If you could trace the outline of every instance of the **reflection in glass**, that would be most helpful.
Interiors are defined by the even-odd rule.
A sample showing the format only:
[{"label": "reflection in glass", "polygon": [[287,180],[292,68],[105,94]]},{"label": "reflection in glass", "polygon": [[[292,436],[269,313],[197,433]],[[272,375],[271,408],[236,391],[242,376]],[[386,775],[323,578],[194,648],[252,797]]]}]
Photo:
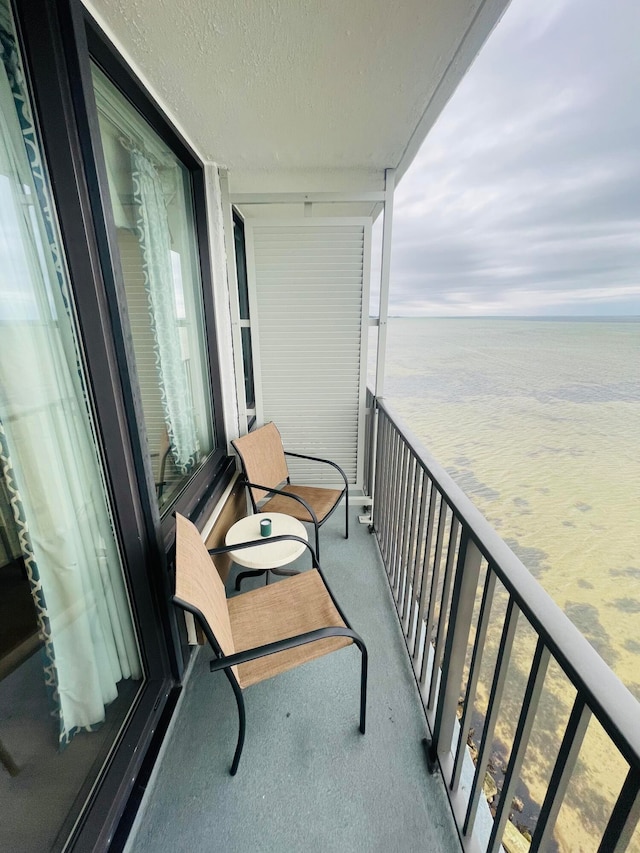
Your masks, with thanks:
[{"label": "reflection in glass", "polygon": [[[234,214],[233,220],[239,307],[240,321],[250,321],[249,299],[244,226],[241,220]],[[255,408],[255,384],[253,368],[252,336],[250,324],[242,326],[241,331],[246,405],[249,410]]]},{"label": "reflection in glass", "polygon": [[150,456],[153,462],[157,496],[160,508],[167,507],[214,447],[204,331],[202,299],[189,173],[176,156],[98,69],[94,67],[93,78],[111,199],[126,294],[127,306]]}]

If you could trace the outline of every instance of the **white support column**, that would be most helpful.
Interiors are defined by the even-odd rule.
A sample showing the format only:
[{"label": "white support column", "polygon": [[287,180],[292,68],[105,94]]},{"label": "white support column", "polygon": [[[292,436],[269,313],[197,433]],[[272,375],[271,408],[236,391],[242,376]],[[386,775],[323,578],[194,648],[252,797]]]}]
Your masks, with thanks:
[{"label": "white support column", "polygon": [[[385,174],[385,185],[383,215],[382,256],[380,285],[376,367],[374,392],[376,399],[383,396],[386,354],[390,276],[390,266],[395,176],[395,169],[386,169]],[[370,493],[370,507],[369,514],[360,516],[359,521],[363,524],[368,524],[371,532],[374,526],[375,500],[375,462],[377,451],[378,411],[374,405],[372,432],[369,451],[371,456],[370,463],[372,472],[369,485]]]},{"label": "white support column", "polygon": [[379,314],[375,390],[376,397],[382,397],[384,392],[384,377],[386,354],[389,293],[391,248],[394,192],[395,186],[395,169],[386,169],[385,174],[385,190],[383,232],[382,239],[382,253]]},{"label": "white support column", "polygon": [[238,425],[240,434],[245,434],[248,430],[248,423],[244,379],[244,370],[237,275],[233,218],[232,207],[229,195],[228,174],[226,169],[219,169],[219,179],[226,252],[227,276],[229,291],[229,300],[236,393],[238,412]]}]

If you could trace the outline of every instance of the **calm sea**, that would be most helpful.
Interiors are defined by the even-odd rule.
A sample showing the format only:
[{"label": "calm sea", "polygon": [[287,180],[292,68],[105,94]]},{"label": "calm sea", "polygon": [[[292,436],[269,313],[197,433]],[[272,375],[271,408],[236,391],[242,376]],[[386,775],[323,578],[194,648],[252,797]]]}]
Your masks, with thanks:
[{"label": "calm sea", "polygon": [[481,510],[495,528],[640,700],[640,320],[390,319],[384,396]]},{"label": "calm sea", "polygon": [[[444,466],[520,558],[638,699],[640,695],[640,320],[392,319],[389,324],[385,398],[420,440]],[[603,828],[626,772],[597,725],[589,727],[587,756],[575,777],[556,829],[557,851],[587,850]],[[524,803],[523,825],[532,829],[542,798],[574,694],[558,671],[551,679],[548,708],[558,717],[558,735],[538,743],[525,769],[519,793]],[[516,645],[514,671],[529,671],[525,649]],[[497,729],[503,744],[510,740],[509,720]],[[629,849],[640,850],[640,836]],[[519,699],[513,694],[514,720]]]}]

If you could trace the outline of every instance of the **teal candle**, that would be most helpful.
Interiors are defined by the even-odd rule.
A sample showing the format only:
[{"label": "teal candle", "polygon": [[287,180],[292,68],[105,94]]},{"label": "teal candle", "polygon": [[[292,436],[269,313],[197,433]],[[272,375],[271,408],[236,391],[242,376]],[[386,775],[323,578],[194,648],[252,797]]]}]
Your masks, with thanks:
[{"label": "teal candle", "polygon": [[271,519],[262,519],[260,523],[260,532],[261,536],[266,537],[271,535],[271,530],[272,528],[271,523]]}]

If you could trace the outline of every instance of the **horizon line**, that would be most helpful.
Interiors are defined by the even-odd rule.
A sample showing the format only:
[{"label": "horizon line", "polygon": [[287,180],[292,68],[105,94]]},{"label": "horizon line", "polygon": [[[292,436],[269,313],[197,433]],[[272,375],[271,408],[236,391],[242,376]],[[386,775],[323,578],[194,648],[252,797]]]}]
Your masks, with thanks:
[{"label": "horizon line", "polygon": [[[579,314],[571,315],[567,314],[549,315],[520,315],[516,314],[510,315],[479,315],[475,314],[469,315],[446,315],[424,314],[388,314],[389,319],[445,319],[452,320],[456,319],[475,320],[498,319],[539,320],[594,320],[617,320],[640,321],[640,314],[615,314],[587,315]],[[377,319],[376,315],[370,315],[370,318]]]}]

